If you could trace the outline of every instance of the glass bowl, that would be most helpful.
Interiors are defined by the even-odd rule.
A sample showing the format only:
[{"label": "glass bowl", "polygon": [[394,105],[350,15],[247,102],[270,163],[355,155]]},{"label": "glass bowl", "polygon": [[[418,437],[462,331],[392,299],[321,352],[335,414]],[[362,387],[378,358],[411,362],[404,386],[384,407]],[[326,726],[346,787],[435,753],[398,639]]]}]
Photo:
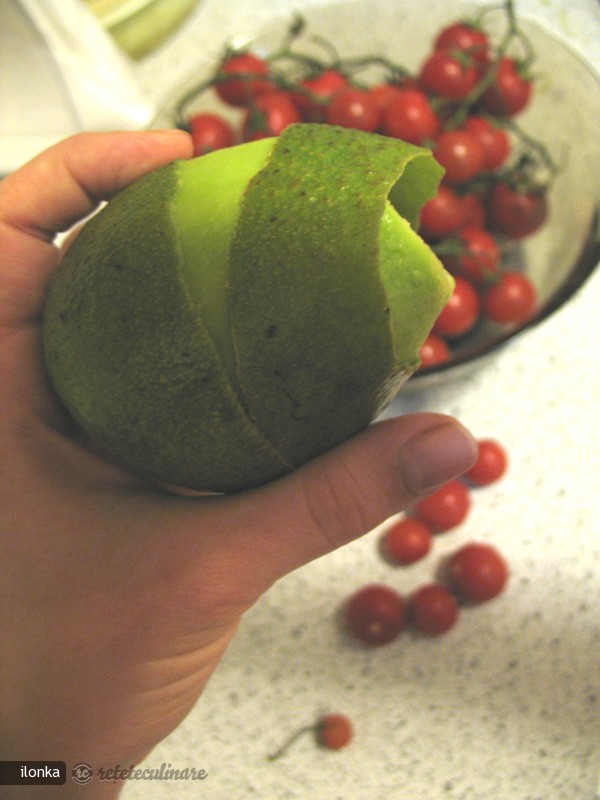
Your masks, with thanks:
[{"label": "glass bowl", "polygon": [[[525,323],[511,328],[481,319],[468,334],[452,342],[452,359],[442,364],[419,369],[406,386],[421,389],[467,374],[515,338],[555,313],[581,286],[600,261],[600,169],[600,140],[598,130],[600,115],[600,77],[569,45],[527,18],[519,17],[519,25],[535,50],[535,93],[529,107],[516,118],[520,128],[543,143],[560,167],[549,193],[550,214],[542,230],[524,240],[503,244],[503,266],[522,271],[533,281],[537,295],[536,313]],[[434,37],[445,22],[467,17],[482,6],[444,0],[430,0],[426,14],[420,13],[418,4],[393,0],[352,0],[303,8],[302,12],[307,32],[329,40],[342,57],[362,56],[368,53],[384,56],[414,72],[428,53]],[[222,43],[237,47],[247,45],[259,54],[271,53],[279,46],[292,21],[290,16],[271,22],[256,34]],[[216,63],[207,70],[206,62],[173,90],[169,104],[162,110],[155,124],[162,126],[175,123],[182,98],[189,97],[191,89],[214,72]],[[186,114],[213,110],[234,123],[239,122],[240,112],[217,101],[213,92],[205,92],[186,101]],[[491,17],[491,33],[503,23],[503,16]],[[311,53],[314,46],[322,55],[321,45],[306,44],[305,52]]]}]

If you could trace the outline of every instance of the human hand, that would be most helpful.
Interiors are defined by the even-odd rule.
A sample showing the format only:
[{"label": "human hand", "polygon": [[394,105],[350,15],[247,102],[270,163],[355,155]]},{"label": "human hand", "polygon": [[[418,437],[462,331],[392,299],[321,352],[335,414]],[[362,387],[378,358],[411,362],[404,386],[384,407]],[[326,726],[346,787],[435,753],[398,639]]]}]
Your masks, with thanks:
[{"label": "human hand", "polygon": [[[470,468],[477,451],[472,437],[452,418],[427,412],[383,421],[282,479],[260,488],[230,496],[190,497],[168,493],[106,461],[77,442],[68,419],[48,385],[42,358],[40,325],[46,285],[61,256],[52,240],[112,195],[149,170],[177,158],[191,157],[191,143],[186,134],[176,131],[78,135],[60,143],[0,183],[0,501],[2,511],[0,548],[3,657],[0,663],[0,759],[55,759],[97,767],[135,764],[176,727],[193,706],[235,632],[241,616],[279,577],[361,535],[435,487]],[[115,797],[119,791],[113,784],[93,782],[82,788],[46,787],[45,797]],[[11,797],[27,797],[16,786]]]}]

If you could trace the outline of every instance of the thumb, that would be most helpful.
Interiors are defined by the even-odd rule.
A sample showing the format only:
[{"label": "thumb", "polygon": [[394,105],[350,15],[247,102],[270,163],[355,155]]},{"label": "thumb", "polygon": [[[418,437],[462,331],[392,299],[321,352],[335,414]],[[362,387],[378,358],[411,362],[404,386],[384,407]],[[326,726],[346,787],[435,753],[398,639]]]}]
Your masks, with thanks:
[{"label": "thumb", "polygon": [[372,529],[394,514],[409,507],[436,487],[468,470],[476,460],[477,446],[471,434],[455,419],[441,414],[418,413],[374,423],[368,429],[284,478],[255,491],[232,498],[230,512],[237,513],[245,520],[246,538],[251,527],[253,560],[269,584],[290,571],[351,541]]}]

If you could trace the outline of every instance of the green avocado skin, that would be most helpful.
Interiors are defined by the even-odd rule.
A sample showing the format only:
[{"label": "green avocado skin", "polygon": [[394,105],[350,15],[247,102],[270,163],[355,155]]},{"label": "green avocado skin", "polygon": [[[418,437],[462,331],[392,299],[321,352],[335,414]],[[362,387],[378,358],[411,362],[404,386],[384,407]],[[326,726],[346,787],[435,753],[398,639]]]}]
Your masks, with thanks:
[{"label": "green avocado skin", "polygon": [[[258,486],[283,475],[365,427],[389,401],[417,365],[418,356],[397,358],[386,295],[378,268],[380,226],[388,196],[402,215],[413,222],[420,206],[434,193],[441,173],[428,152],[404,143],[325,125],[297,125],[283,131],[265,165],[256,172],[244,192],[230,246],[226,298],[231,340],[225,349],[234,353],[235,378],[203,310],[197,282],[190,280],[190,247],[184,254],[174,213],[186,172],[181,161],[153,171],[123,191],[86,224],[68,250],[50,284],[44,314],[43,338],[45,359],[52,385],[86,438],[98,444],[107,455],[135,471],[175,485],[214,492],[232,492]],[[424,337],[445,299],[433,292],[429,317],[418,320]],[[200,157],[217,170],[226,151]]]},{"label": "green avocado skin", "polygon": [[88,222],[70,248],[50,286],[44,314],[44,354],[55,389],[82,430],[118,461],[152,476],[179,485],[218,491],[231,491],[268,481],[292,469],[251,423],[230,386],[214,346],[185,290],[186,282],[179,274],[181,267],[177,234],[171,223],[170,207],[178,189],[178,169],[175,163],[147,175],[114,198],[109,205]]}]

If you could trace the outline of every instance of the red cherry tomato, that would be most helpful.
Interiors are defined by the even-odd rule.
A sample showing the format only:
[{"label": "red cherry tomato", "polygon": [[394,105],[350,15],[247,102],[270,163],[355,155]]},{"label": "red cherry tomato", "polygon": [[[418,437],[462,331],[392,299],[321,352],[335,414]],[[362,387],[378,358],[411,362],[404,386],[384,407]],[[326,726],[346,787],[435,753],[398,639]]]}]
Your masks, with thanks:
[{"label": "red cherry tomato", "polygon": [[463,202],[453,189],[445,184],[441,184],[435,196],[423,205],[420,215],[419,229],[422,236],[429,240],[436,240],[444,238],[456,232],[463,222]]},{"label": "red cherry tomato", "polygon": [[378,84],[369,88],[369,92],[374,100],[379,112],[380,118],[385,109],[396,96],[399,90],[399,87],[391,84]]},{"label": "red cherry tomato", "polygon": [[332,98],[325,112],[325,119],[328,124],[366,131],[373,132],[378,128],[380,116],[376,101],[369,92],[357,89],[348,88],[340,91]]},{"label": "red cherry tomato", "polygon": [[497,170],[506,160],[510,152],[510,140],[505,130],[502,128],[492,124],[486,117],[475,116],[468,117],[463,126],[464,130],[479,141],[483,148],[484,152],[484,169],[491,171]]},{"label": "red cherry tomato", "polygon": [[243,127],[243,136],[245,141],[272,136],[278,136],[288,125],[301,121],[300,113],[287,94],[281,91],[261,95],[256,98],[252,108],[247,109]]},{"label": "red cherry tomato", "polygon": [[430,332],[419,351],[420,363],[419,369],[423,369],[429,367],[448,362],[451,357],[451,351],[444,339]]},{"label": "red cherry tomato", "polygon": [[478,441],[478,454],[476,462],[471,469],[465,473],[465,477],[472,483],[478,486],[486,486],[495,482],[505,473],[508,463],[508,458],[505,450],[497,441],[490,439],[483,439]]},{"label": "red cherry tomato", "polygon": [[347,79],[340,73],[332,69],[327,69],[316,76],[300,81],[299,86],[306,91],[296,91],[292,93],[293,101],[302,114],[304,120],[316,122],[324,120],[326,107],[334,96],[340,91],[348,87]]},{"label": "red cherry tomato", "polygon": [[493,82],[485,91],[481,99],[481,105],[483,109],[496,116],[513,116],[524,109],[530,102],[533,87],[531,79],[522,75],[516,62],[511,58],[503,56],[498,63],[496,75]]},{"label": "red cherry tomato", "polygon": [[433,327],[433,332],[439,335],[452,338],[460,336],[468,332],[478,320],[480,308],[480,302],[479,295],[470,282],[459,276],[455,276],[455,286],[451,296],[438,317]]},{"label": "red cherry tomato", "polygon": [[485,208],[481,197],[477,194],[472,192],[462,195],[462,209],[463,215],[462,226],[467,227],[473,227],[482,228],[485,226],[486,218]]},{"label": "red cherry tomato", "polygon": [[318,723],[316,728],[317,740],[321,746],[331,750],[339,750],[347,746],[351,741],[354,735],[353,725],[350,720],[346,715],[338,713],[329,713],[322,716]]},{"label": "red cherry tomato", "polygon": [[418,145],[431,138],[436,134],[440,126],[440,121],[429,103],[426,94],[418,90],[406,89],[400,89],[395,97],[384,110],[382,121],[382,133]]},{"label": "red cherry tomato", "polygon": [[384,538],[384,547],[387,554],[395,563],[402,565],[411,564],[423,558],[431,550],[433,536],[430,528],[421,520],[410,517],[403,517],[392,525],[387,531]]},{"label": "red cherry tomato", "polygon": [[495,238],[484,229],[472,227],[463,227],[458,235],[465,251],[457,258],[458,267],[465,276],[476,283],[481,283],[495,275],[498,271],[500,264],[500,248]]},{"label": "red cherry tomato", "polygon": [[518,325],[528,320],[534,312],[536,303],[536,294],[534,286],[526,276],[518,272],[508,271],[502,273],[498,281],[491,285],[483,299],[483,313],[490,319],[500,324]]},{"label": "red cherry tomato", "polygon": [[231,146],[234,144],[235,139],[232,127],[222,118],[214,114],[206,113],[194,115],[188,119],[188,124],[192,139],[195,157],[212,151]]},{"label": "red cherry tomato", "polygon": [[421,68],[419,79],[420,86],[427,92],[434,95],[450,99],[464,99],[479,81],[479,73],[467,57],[459,58],[454,56],[452,50],[437,49],[426,59]]},{"label": "red cherry tomato", "polygon": [[461,183],[471,180],[483,170],[485,159],[484,149],[478,140],[467,132],[458,130],[450,130],[440,134],[437,138],[434,150],[435,159],[445,168],[444,180],[452,184]]},{"label": "red cherry tomato", "polygon": [[511,239],[520,239],[528,236],[539,230],[546,220],[548,213],[548,204],[546,195],[544,191],[521,191],[503,182],[498,182],[494,187],[491,193],[488,209],[489,224],[492,229]]},{"label": "red cherry tomato", "polygon": [[227,104],[235,106],[245,106],[252,98],[273,89],[272,84],[268,79],[269,67],[262,59],[250,52],[246,52],[227,58],[220,68],[220,72],[226,75],[235,75],[235,77],[219,80],[215,85],[215,89],[220,98]]},{"label": "red cherry tomato", "polygon": [[493,546],[482,543],[471,543],[462,547],[450,557],[447,568],[448,579],[453,590],[457,592],[460,598],[468,602],[479,603],[490,600],[498,595],[505,587],[508,577],[508,570],[506,562],[499,552]]},{"label": "red cherry tomato", "polygon": [[489,61],[489,40],[487,34],[475,26],[465,22],[455,22],[442,29],[437,36],[433,45],[437,49],[459,50],[466,53],[480,66],[486,65]]},{"label": "red cherry tomato", "polygon": [[372,584],[359,589],[348,601],[345,608],[345,619],[348,630],[355,636],[364,643],[373,646],[379,646],[390,642],[398,636],[405,627],[405,601],[399,593],[390,587],[377,584]]},{"label": "red cherry tomato", "polygon": [[465,519],[470,507],[470,494],[468,489],[462,481],[455,479],[444,484],[418,503],[416,507],[417,514],[426,524],[439,531],[446,531],[458,525]]},{"label": "red cherry tomato", "polygon": [[453,594],[441,585],[433,583],[424,585],[418,589],[409,597],[407,605],[407,616],[410,624],[421,633],[432,636],[440,635],[448,631],[457,622],[459,614],[458,602]]}]

